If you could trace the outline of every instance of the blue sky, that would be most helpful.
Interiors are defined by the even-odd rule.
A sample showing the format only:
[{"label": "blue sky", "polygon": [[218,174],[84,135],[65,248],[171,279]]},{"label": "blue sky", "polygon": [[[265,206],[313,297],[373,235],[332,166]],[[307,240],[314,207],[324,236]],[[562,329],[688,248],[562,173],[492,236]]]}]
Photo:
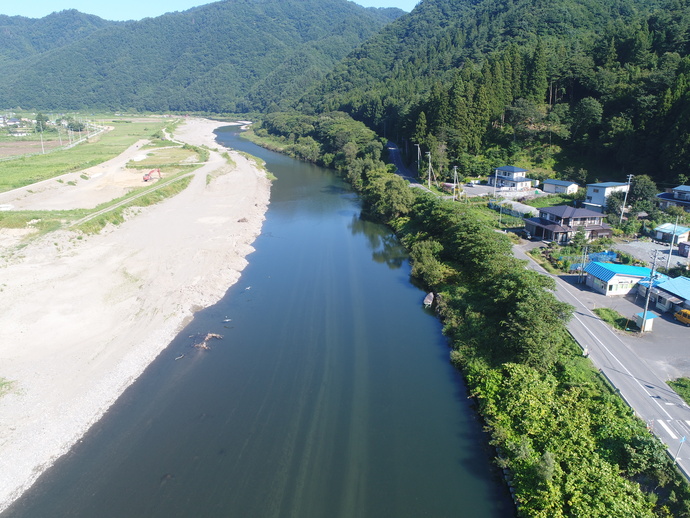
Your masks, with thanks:
[{"label": "blue sky", "polygon": [[[136,20],[147,17],[155,17],[167,12],[182,11],[200,5],[211,3],[211,1],[203,0],[124,0],[97,2],[93,0],[30,0],[9,2],[5,0],[0,3],[0,14],[13,16],[18,15],[34,18],[41,18],[53,12],[73,8],[85,13],[92,14],[108,20]],[[408,12],[412,10],[419,0],[356,0],[358,4],[369,7],[398,7]]]}]

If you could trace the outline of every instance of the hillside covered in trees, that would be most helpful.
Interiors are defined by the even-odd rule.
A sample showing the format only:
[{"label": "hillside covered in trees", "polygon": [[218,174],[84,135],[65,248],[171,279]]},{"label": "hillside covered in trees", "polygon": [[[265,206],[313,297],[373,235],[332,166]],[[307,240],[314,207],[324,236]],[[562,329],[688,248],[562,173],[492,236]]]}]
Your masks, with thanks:
[{"label": "hillside covered in trees", "polygon": [[350,51],[403,12],[398,9],[367,9],[346,0],[226,0],[180,12],[135,22],[113,23],[73,11],[63,11],[38,20],[16,17],[0,17],[4,30],[0,38],[0,105],[6,109],[18,108],[41,110],[111,109],[115,110],[223,112],[282,109],[323,76]]},{"label": "hillside covered in trees", "polygon": [[690,93],[688,89],[690,8],[687,0],[584,0],[481,0],[473,3],[459,0],[425,0],[409,15],[397,20],[350,55],[324,81],[302,99],[301,110],[309,113],[342,110],[394,141],[418,144],[431,152],[436,171],[447,171],[450,163],[459,165],[466,174],[483,174],[499,163],[519,163],[547,176],[555,169],[577,181],[623,178],[627,173],[652,175],[660,184],[671,186],[690,164]]}]

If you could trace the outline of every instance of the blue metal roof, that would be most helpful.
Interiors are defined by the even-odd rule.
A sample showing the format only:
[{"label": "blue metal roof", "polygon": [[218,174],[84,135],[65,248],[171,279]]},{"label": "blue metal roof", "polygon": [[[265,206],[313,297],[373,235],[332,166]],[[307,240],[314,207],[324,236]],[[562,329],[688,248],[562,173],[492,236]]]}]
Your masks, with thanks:
[{"label": "blue metal roof", "polygon": [[690,232],[690,228],[678,225],[675,229],[675,235],[674,232],[675,223],[665,223],[653,229],[663,233],[674,234],[676,237],[685,233]]},{"label": "blue metal roof", "polygon": [[676,187],[672,190],[677,191],[690,192],[690,186],[682,185],[677,187]]},{"label": "blue metal roof", "polygon": [[651,273],[650,268],[635,266],[619,264],[595,262],[591,262],[585,267],[585,271],[597,278],[607,282],[612,279],[617,274],[642,278],[649,277]]},{"label": "blue metal roof", "polygon": [[656,286],[657,288],[662,289],[685,300],[690,300],[690,278],[684,277],[678,277],[676,278],[670,279]]}]

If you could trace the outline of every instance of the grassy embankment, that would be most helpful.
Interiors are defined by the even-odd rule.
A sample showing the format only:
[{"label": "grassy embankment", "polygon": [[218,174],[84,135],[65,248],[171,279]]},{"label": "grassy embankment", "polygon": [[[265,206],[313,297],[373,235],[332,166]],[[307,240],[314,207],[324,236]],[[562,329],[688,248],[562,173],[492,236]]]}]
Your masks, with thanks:
[{"label": "grassy embankment", "polygon": [[[145,170],[160,169],[166,181],[185,175],[197,168],[208,159],[209,150],[187,145],[181,146],[164,138],[164,128],[171,132],[175,123],[167,121],[130,122],[126,120],[118,120],[110,123],[115,129],[89,142],[67,150],[56,151],[50,154],[27,157],[19,157],[14,160],[4,162],[0,178],[0,190],[7,190],[38,181],[54,178],[66,173],[78,171],[102,163],[115,157],[139,140],[148,139],[152,142],[141,149],[149,155],[143,160],[127,163],[128,168]],[[159,180],[133,189],[124,196],[100,205],[91,210],[84,209],[51,211],[0,211],[0,228],[25,228],[29,225],[42,233],[57,229],[95,213],[114,207],[113,209],[79,226],[79,230],[88,233],[97,232],[108,223],[117,224],[124,220],[123,212],[127,207],[151,205],[180,192],[188,185],[190,179],[186,178],[162,187],[158,185]],[[89,176],[82,175],[79,181],[89,181]],[[130,198],[132,203],[122,203]]]}]

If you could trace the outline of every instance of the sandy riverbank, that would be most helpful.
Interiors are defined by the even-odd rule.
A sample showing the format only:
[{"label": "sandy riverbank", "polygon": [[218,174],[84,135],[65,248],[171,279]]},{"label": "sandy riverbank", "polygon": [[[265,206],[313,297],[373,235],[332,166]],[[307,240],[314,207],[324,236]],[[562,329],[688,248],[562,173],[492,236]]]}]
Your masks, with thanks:
[{"label": "sandy riverbank", "polygon": [[[168,344],[197,308],[213,305],[238,279],[260,229],[269,200],[270,185],[264,174],[236,152],[230,153],[237,166],[230,167],[217,151],[212,153],[208,164],[199,169],[189,187],[179,195],[160,204],[142,210],[119,226],[79,240],[77,233],[65,230],[34,239],[20,250],[9,234],[3,235],[0,243],[0,377],[13,381],[12,392],[0,398],[0,511],[19,496],[53,461],[69,449]],[[204,120],[190,120],[174,136],[180,141],[217,148],[212,130],[227,124]],[[44,207],[49,197],[65,195],[53,185],[50,192],[37,198]],[[112,170],[103,167],[103,174],[117,174],[115,167],[123,161],[115,159]],[[226,171],[207,184],[206,175]],[[85,182],[82,196],[89,197],[89,185]],[[26,194],[20,198],[24,207],[30,204]],[[141,152],[133,146],[127,153]],[[92,196],[101,195],[93,188]]]}]

